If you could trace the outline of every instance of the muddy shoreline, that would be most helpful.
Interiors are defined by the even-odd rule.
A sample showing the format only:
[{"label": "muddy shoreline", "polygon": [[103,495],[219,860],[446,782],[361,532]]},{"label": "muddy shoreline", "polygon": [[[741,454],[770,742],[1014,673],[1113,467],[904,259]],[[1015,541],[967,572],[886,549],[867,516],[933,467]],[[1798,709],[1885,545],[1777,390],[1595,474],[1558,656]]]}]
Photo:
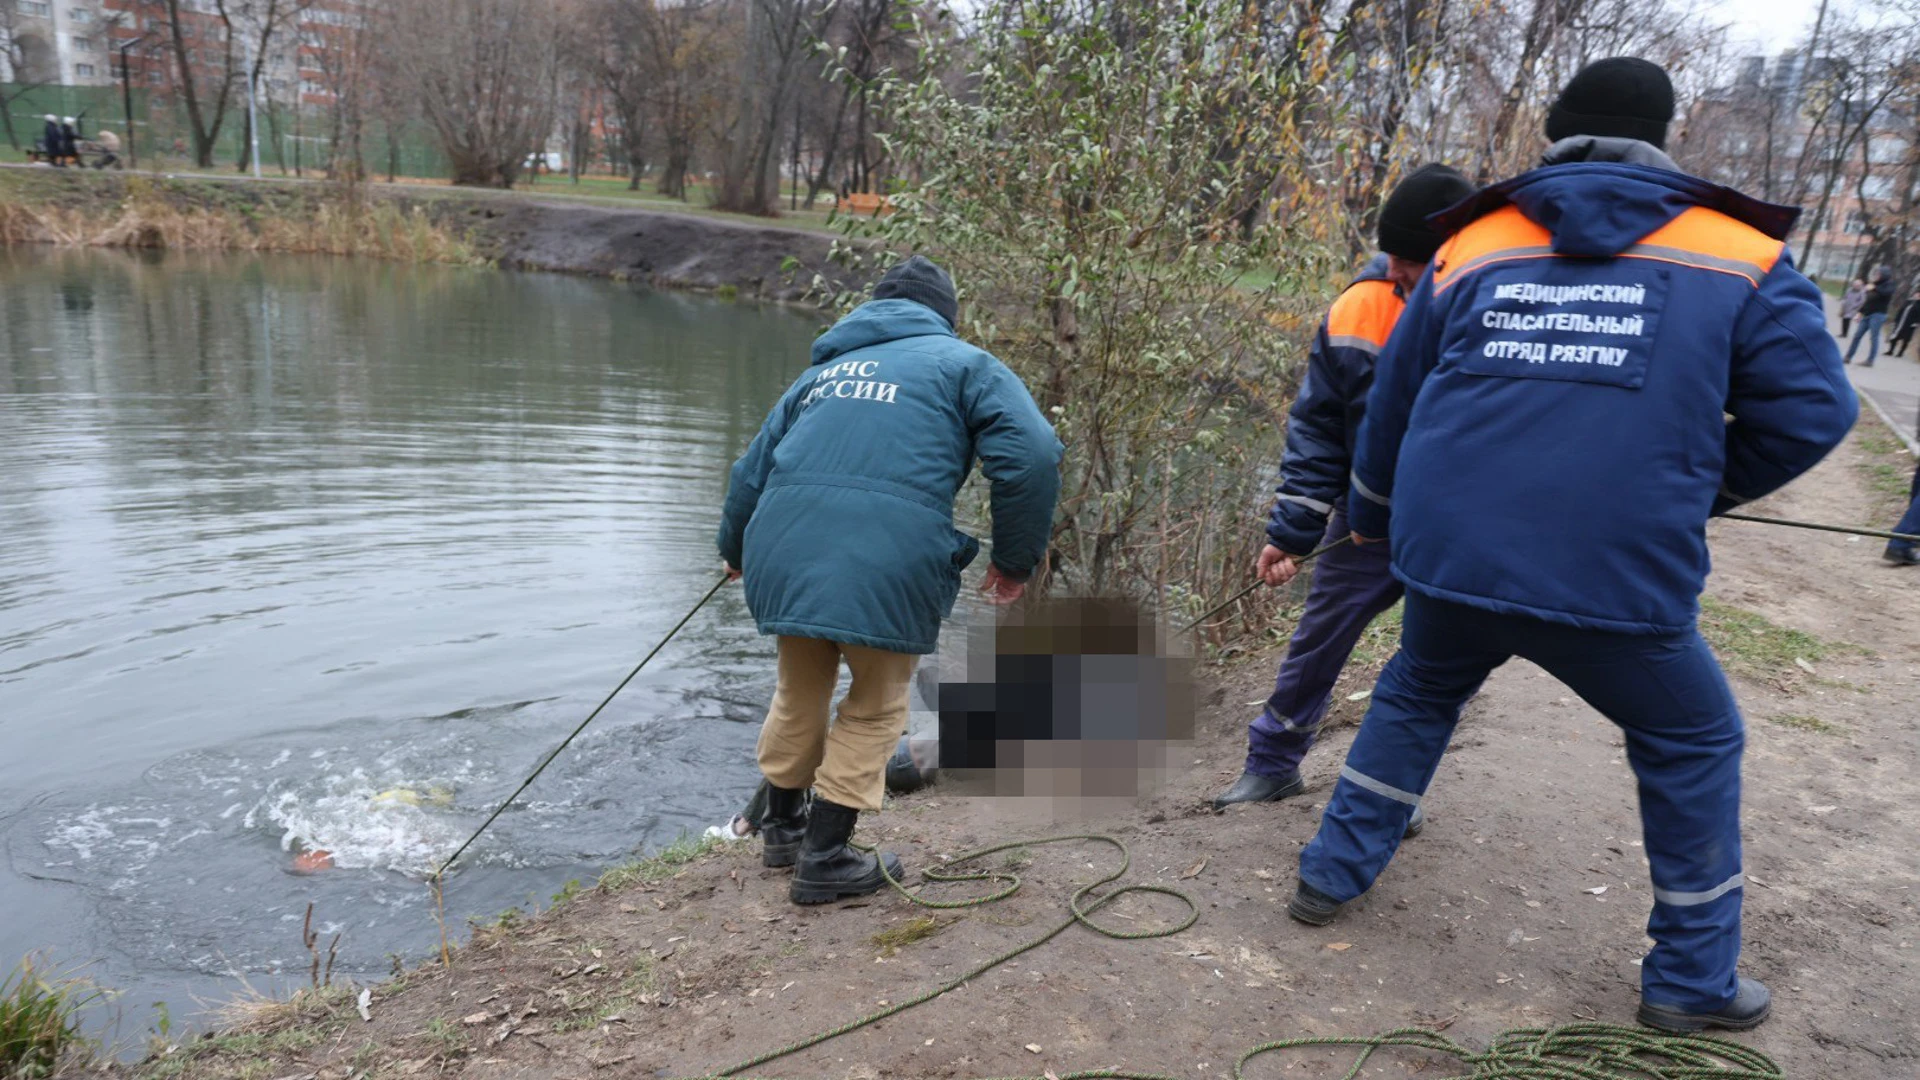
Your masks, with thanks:
[{"label": "muddy shoreline", "polygon": [[[1283,915],[1297,859],[1336,776],[1381,657],[1364,658],[1342,677],[1324,744],[1308,758],[1305,796],[1213,816],[1203,801],[1238,772],[1248,715],[1271,684],[1273,653],[1208,668],[1191,767],[1155,795],[1091,821],[1056,821],[1047,808],[948,797],[936,785],[861,821],[861,838],[901,854],[910,874],[978,847],[1017,838],[1100,831],[1128,845],[1132,866],[1120,882],[1182,889],[1200,909],[1196,924],[1173,936],[1117,941],[1078,927],[976,976],[952,993],[751,1071],[751,1075],[837,1078],[1029,1076],[1105,1067],[1200,1079],[1230,1074],[1238,1054],[1269,1039],[1373,1034],[1412,1024],[1482,1047],[1503,1031],[1592,1021],[1631,1024],[1649,895],[1632,783],[1618,731],[1540,671],[1517,661],[1499,669],[1466,715],[1430,792],[1431,824],[1336,925],[1314,931]],[[1118,869],[1118,851],[1078,842],[1001,852],[985,865],[1023,878],[1019,892],[987,907],[929,911],[890,893],[825,909],[791,906],[784,872],[763,868],[752,844],[705,849],[616,870],[550,912],[481,929],[451,955],[372,989],[365,1020],[348,992],[307,996],[118,1072],[139,1077],[304,1078],[702,1076],[921,995],[1059,924],[1075,890]],[[1920,626],[1912,621],[1914,577],[1879,563],[1867,546],[1724,521],[1710,530],[1716,564],[1708,625],[1746,715],[1746,971],[1773,985],[1775,1017],[1734,1041],[1767,1053],[1795,1080],[1897,1080],[1920,1064],[1920,854],[1902,840],[1920,819],[1920,783],[1909,766],[1920,743]],[[1839,521],[1877,521],[1891,503],[1868,482],[1878,433],[1865,427],[1813,474],[1769,500],[1760,512]],[[1100,909],[1096,922],[1135,934],[1180,924],[1186,909],[1166,895],[1132,894]],[[1353,1052],[1305,1049],[1260,1061],[1250,1076],[1341,1076]],[[1445,1062],[1399,1051],[1367,1075],[1419,1076]],[[990,891],[978,885],[933,887],[948,898]]]},{"label": "muddy shoreline", "polygon": [[[833,293],[857,283],[831,257],[836,235],[816,230],[709,215],[591,204],[521,193],[373,183],[364,188],[367,199],[421,214],[476,259],[502,268],[599,276],[665,289],[705,292],[729,297],[818,306],[832,301]],[[227,223],[228,229],[186,229],[167,240],[140,238],[122,230],[112,242],[122,246],[177,246],[185,250],[288,250],[273,224],[310,221],[336,202],[337,192],[320,181],[55,170],[46,168],[0,167],[0,205],[60,213],[67,222],[107,223],[136,207],[159,207]],[[65,230],[29,228],[28,242],[88,243]]]}]

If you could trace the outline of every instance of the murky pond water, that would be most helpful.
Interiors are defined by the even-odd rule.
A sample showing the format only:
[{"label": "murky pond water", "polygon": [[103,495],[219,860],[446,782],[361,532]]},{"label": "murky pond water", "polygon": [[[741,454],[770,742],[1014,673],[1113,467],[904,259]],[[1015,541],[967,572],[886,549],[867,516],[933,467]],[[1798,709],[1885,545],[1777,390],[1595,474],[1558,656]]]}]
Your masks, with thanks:
[{"label": "murky pond water", "polygon": [[[122,1029],[137,1036],[159,1000],[178,1018],[234,993],[237,974],[267,992],[306,978],[300,927],[310,901],[320,929],[341,932],[340,969],[360,975],[384,973],[391,953],[418,958],[438,939],[423,876],[710,586],[718,571],[712,538],[727,467],[802,364],[815,318],[564,277],[311,259],[158,257],[0,249],[0,889],[0,969],[36,949],[124,989]],[[570,879],[723,818],[755,782],[750,750],[770,684],[770,653],[731,589],[627,690],[478,847],[447,892],[450,921],[548,899]],[[308,847],[331,851],[334,869],[301,875],[295,857]]]}]

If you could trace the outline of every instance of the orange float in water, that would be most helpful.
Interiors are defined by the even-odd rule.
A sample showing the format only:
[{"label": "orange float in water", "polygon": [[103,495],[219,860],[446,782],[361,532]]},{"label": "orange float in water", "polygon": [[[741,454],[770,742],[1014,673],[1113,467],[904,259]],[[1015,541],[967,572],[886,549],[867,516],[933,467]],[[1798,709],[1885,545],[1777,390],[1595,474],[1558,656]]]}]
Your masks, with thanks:
[{"label": "orange float in water", "polygon": [[315,873],[333,868],[333,860],[330,852],[318,849],[298,853],[293,860],[293,869],[299,873]]}]

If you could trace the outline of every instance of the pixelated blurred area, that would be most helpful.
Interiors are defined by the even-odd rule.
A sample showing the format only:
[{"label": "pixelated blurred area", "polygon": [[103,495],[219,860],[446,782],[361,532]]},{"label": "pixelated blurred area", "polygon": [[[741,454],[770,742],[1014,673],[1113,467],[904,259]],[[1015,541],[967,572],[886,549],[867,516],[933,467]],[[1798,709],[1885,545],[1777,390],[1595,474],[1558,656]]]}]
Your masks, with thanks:
[{"label": "pixelated blurred area", "polygon": [[1051,801],[1050,814],[1057,819],[1078,818],[1103,810],[1088,801],[1136,800],[1157,790],[1166,780],[1177,753],[1190,745],[1194,734],[1195,695],[1191,657],[1178,648],[1175,637],[1153,615],[1129,600],[1066,598],[1033,602],[1010,613],[996,625],[977,625],[966,636],[963,681],[939,681],[937,692],[937,759],[942,786],[952,795]]}]

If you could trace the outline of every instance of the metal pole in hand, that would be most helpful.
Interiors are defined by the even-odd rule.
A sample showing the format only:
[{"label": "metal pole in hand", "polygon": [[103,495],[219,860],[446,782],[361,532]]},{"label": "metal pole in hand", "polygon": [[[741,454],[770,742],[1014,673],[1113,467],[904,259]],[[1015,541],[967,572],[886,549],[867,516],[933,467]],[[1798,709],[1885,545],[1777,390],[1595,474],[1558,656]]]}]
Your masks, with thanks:
[{"label": "metal pole in hand", "polygon": [[[1264,582],[1257,578],[1252,583],[1183,628],[1182,632],[1188,632],[1218,615],[1256,590]],[[1351,542],[1353,537],[1349,534],[1326,544],[1310,553],[1293,560],[1296,565],[1301,565],[1318,557],[1335,548]]]},{"label": "metal pole in hand", "polygon": [[494,822],[585,729],[625,687],[729,581],[730,577],[722,576],[707,592],[591,712],[541,762],[510,796],[499,805],[480,826],[430,877],[436,886],[458,859]]},{"label": "metal pole in hand", "polygon": [[1865,536],[1920,544],[1920,535],[1916,535],[1847,526],[1840,526],[1730,512],[1719,515],[1725,519],[1852,535]]}]

